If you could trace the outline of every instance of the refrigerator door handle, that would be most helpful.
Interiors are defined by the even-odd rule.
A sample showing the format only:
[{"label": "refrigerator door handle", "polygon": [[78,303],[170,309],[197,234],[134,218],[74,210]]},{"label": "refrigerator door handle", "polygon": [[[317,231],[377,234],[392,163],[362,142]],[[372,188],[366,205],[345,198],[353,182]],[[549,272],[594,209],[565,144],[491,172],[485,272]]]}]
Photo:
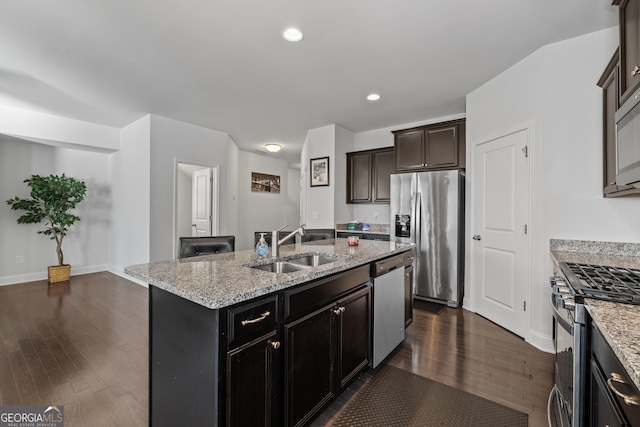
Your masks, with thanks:
[{"label": "refrigerator door handle", "polygon": [[420,254],[421,233],[423,225],[419,222],[421,211],[420,212],[421,202],[421,195],[420,191],[415,193],[414,202],[413,217],[412,221],[413,233],[413,239],[416,246],[416,254]]}]

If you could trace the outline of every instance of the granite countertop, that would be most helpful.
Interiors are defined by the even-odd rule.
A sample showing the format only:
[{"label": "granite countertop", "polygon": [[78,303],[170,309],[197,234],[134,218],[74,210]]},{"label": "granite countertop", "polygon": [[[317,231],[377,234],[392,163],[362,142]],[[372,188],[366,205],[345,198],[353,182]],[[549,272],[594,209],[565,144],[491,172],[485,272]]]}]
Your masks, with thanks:
[{"label": "granite countertop", "polygon": [[[640,390],[640,306],[599,300],[587,299],[585,304],[593,320],[635,384]],[[567,262],[626,268],[640,269],[640,244],[579,241],[567,240],[552,240],[550,246],[550,253],[556,263]]]},{"label": "granite countertop", "polygon": [[593,320],[616,355],[634,383],[640,390],[640,306],[589,299],[587,299],[586,306]]},{"label": "granite countertop", "polygon": [[185,258],[176,260],[135,265],[125,267],[125,273],[140,280],[211,309],[218,309],[330,275],[354,268],[382,258],[410,250],[414,245],[380,241],[360,241],[358,246],[348,246],[347,239],[330,239],[281,246],[279,260],[284,260],[303,254],[328,254],[338,259],[334,262],[291,273],[273,273],[247,267],[246,265],[265,264],[274,260],[270,257],[264,260],[258,260],[253,250],[249,250]]}]

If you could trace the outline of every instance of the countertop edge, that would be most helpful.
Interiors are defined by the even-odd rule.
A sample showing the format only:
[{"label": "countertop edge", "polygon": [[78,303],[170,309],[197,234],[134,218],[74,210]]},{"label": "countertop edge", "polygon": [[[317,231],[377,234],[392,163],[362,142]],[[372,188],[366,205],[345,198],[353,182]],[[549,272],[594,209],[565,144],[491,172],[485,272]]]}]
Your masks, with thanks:
[{"label": "countertop edge", "polygon": [[332,265],[327,265],[314,268],[306,274],[302,275],[297,274],[291,275],[287,273],[277,274],[278,280],[270,285],[259,287],[247,292],[242,292],[219,297],[215,299],[203,297],[200,293],[180,288],[165,280],[159,280],[152,275],[144,274],[140,269],[149,266],[166,264],[168,265],[175,264],[178,260],[135,265],[125,267],[124,272],[130,276],[176,295],[210,309],[221,309],[242,302],[295,286],[310,282],[368,264],[374,261],[405,252],[413,249],[413,245],[407,245],[388,250],[383,253],[364,257],[356,260],[350,260]]}]

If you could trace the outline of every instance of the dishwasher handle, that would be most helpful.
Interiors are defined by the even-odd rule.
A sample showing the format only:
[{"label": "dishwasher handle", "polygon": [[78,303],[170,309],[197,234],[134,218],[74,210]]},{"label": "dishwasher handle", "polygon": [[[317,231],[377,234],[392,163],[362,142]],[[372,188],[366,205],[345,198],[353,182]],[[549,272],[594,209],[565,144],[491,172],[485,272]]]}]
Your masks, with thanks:
[{"label": "dishwasher handle", "polygon": [[371,274],[373,278],[379,277],[401,266],[404,266],[405,260],[404,254],[400,254],[381,260],[372,263]]}]

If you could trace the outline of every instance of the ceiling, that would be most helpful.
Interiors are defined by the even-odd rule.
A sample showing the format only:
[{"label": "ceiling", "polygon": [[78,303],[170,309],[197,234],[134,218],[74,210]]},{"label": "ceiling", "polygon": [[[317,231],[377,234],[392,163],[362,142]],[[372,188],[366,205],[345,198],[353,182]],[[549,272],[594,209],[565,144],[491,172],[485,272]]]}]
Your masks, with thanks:
[{"label": "ceiling", "polygon": [[[150,113],[229,133],[240,149],[254,152],[268,142],[280,142],[284,147],[276,156],[298,165],[307,129],[333,124],[358,132],[465,112],[465,95],[546,44],[617,25],[617,9],[607,0],[470,0],[446,1],[420,0],[181,0],[59,0],[51,1],[3,1],[0,17],[0,105],[7,105],[120,128]],[[294,25],[304,32],[304,40],[294,44],[282,40],[281,30]],[[383,97],[374,103],[364,99],[372,91]]]}]

